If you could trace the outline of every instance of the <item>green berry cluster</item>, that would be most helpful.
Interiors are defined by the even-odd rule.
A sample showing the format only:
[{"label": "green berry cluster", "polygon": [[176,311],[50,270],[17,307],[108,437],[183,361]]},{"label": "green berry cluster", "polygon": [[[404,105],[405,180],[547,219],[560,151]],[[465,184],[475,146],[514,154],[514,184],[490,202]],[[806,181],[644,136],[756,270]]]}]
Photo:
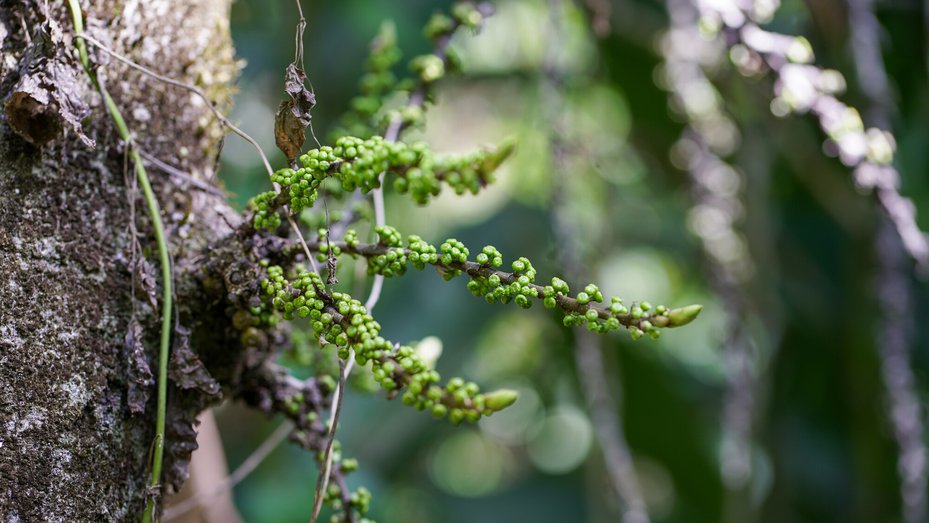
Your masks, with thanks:
[{"label": "green berry cluster", "polygon": [[386,226],[379,226],[375,227],[375,232],[378,236],[380,244],[389,247],[402,247],[403,243],[403,238],[401,233],[394,227],[384,225]]},{"label": "green berry cluster", "polygon": [[507,389],[503,389],[487,394],[480,394],[477,384],[470,382],[465,382],[459,378],[453,378],[443,387],[432,384],[425,380],[416,380],[411,383],[408,390],[402,397],[402,401],[406,404],[414,406],[417,410],[428,410],[437,418],[442,418],[447,416],[452,423],[457,424],[465,420],[473,422],[478,420],[483,415],[488,415],[505,408],[514,403],[518,397],[517,392]]},{"label": "green berry cluster", "polygon": [[[324,289],[324,284],[321,278],[317,273],[304,270],[300,270],[296,278],[292,281],[288,281],[284,274],[284,270],[279,266],[268,266],[267,271],[267,278],[263,279],[260,284],[263,296],[268,303],[276,310],[280,312],[285,320],[292,320],[296,316],[303,318],[311,317],[314,322],[322,321],[322,312],[326,307],[326,303],[318,293],[318,289]],[[332,319],[330,314],[325,320],[331,323]]]},{"label": "green berry cluster", "polygon": [[375,232],[378,236],[380,245],[388,248],[385,253],[368,258],[368,275],[380,274],[386,277],[391,277],[397,275],[402,275],[406,272],[407,258],[406,251],[403,247],[403,240],[402,236],[395,228],[388,226],[379,226],[375,228]]},{"label": "green berry cluster", "polygon": [[280,185],[287,196],[284,201],[273,192],[262,193],[253,200],[252,205],[256,209],[253,224],[256,228],[271,228],[280,224],[280,218],[276,216],[276,209],[286,203],[297,213],[313,205],[318,197],[318,190],[323,181],[330,177],[338,178],[344,191],[359,189],[365,193],[380,187],[380,173],[387,173],[398,177],[394,184],[395,189],[402,193],[409,192],[417,203],[425,204],[429,198],[440,194],[443,182],[459,194],[469,191],[475,193],[492,181],[492,173],[512,151],[513,143],[506,143],[495,149],[480,150],[469,154],[441,156],[434,154],[425,143],[408,144],[401,142],[390,142],[379,136],[366,139],[347,136],[337,139],[335,147],[324,146],[310,151],[298,158],[303,167],[297,169],[285,168],[273,174],[272,181]]},{"label": "green berry cluster", "polygon": [[435,247],[416,235],[409,235],[407,241],[409,251],[408,258],[415,268],[419,270],[423,270],[426,264],[434,265],[438,260],[438,255]]},{"label": "green berry cluster", "polygon": [[[512,301],[522,308],[530,308],[532,304],[531,298],[538,298],[538,289],[533,285],[536,275],[536,271],[528,259],[522,257],[512,263],[513,274],[511,278],[502,277],[496,271],[486,275],[479,273],[471,275],[471,280],[468,284],[469,291],[476,296],[483,296],[488,303],[508,303]],[[499,257],[499,252],[492,246],[486,246],[481,253],[495,252]],[[502,265],[502,257],[500,262],[497,266]]]},{"label": "green berry cluster", "polygon": [[450,15],[443,13],[435,13],[427,23],[424,29],[424,33],[426,37],[433,40],[450,35],[459,27],[465,27],[474,30],[478,29],[486,16],[473,3],[465,2],[460,2],[453,6]]},{"label": "green berry cluster", "polygon": [[347,229],[344,236],[344,241],[347,246],[351,249],[356,249],[360,246],[360,242],[357,231],[354,229]]},{"label": "green berry cluster", "polygon": [[[370,363],[374,379],[386,390],[391,391],[407,387],[403,401],[422,410],[428,409],[437,417],[448,415],[454,423],[467,419],[473,421],[507,406],[515,400],[515,392],[501,391],[488,395],[481,394],[476,384],[459,385],[461,379],[453,379],[444,388],[439,385],[441,375],[427,366],[412,347],[396,345],[379,335],[381,327],[359,301],[344,293],[326,293],[320,275],[302,269],[289,281],[280,266],[269,266],[267,270],[267,277],[260,283],[264,298],[288,320],[296,316],[308,319],[315,335],[336,346],[340,357],[346,360],[354,350],[355,361],[361,366]],[[382,230],[383,237],[396,238],[389,230]]]},{"label": "green berry cluster", "polygon": [[300,161],[304,167],[295,170],[288,168],[277,171],[272,177],[272,181],[288,189],[290,198],[289,204],[294,212],[298,212],[313,205],[318,197],[318,187],[329,175],[329,169],[342,161],[334,152],[332,147],[324,146],[300,156]]},{"label": "green berry cluster", "polygon": [[254,227],[258,229],[274,230],[280,227],[282,222],[279,214],[273,204],[274,200],[277,195],[274,191],[267,191],[259,194],[249,202],[249,206],[254,209],[254,213],[252,222]]},{"label": "green berry cluster", "polygon": [[456,276],[460,275],[462,271],[452,265],[455,264],[463,264],[468,261],[469,251],[463,243],[455,239],[451,238],[443,242],[440,247],[441,254],[437,260],[440,265],[441,273],[444,279],[449,280]]},{"label": "green berry cluster", "polygon": [[435,82],[443,77],[446,71],[444,60],[434,54],[426,54],[415,57],[410,63],[410,69],[419,76],[420,81],[426,84]]},{"label": "green berry cluster", "polygon": [[619,297],[611,297],[609,307],[601,306],[605,296],[595,284],[589,284],[580,292],[572,296],[568,283],[557,277],[552,278],[550,285],[536,284],[537,271],[528,259],[521,257],[511,263],[512,272],[504,272],[495,268],[503,265],[503,255],[494,246],[486,245],[473,261],[469,260],[470,251],[463,243],[455,239],[445,240],[438,249],[416,236],[408,236],[406,249],[402,248],[402,235],[392,227],[379,227],[377,231],[381,241],[376,244],[360,244],[354,231],[347,233],[348,241],[332,244],[341,246],[341,252],[355,257],[360,256],[368,258],[369,274],[400,275],[405,273],[405,264],[410,262],[420,271],[428,264],[436,267],[446,280],[465,273],[469,276],[468,290],[476,296],[482,297],[489,303],[514,303],[523,308],[530,308],[534,299],[541,299],[545,308],[562,310],[565,314],[562,322],[567,326],[583,325],[593,332],[604,333],[626,327],[635,340],[646,334],[654,338],[659,337],[661,328],[681,326],[693,320],[702,309],[697,305],[672,310],[662,305],[654,307],[646,301],[627,307]]},{"label": "green berry cluster", "polygon": [[[366,257],[369,275],[378,274],[388,277],[404,275],[408,264],[412,264],[416,269],[421,270],[428,264],[435,264],[439,261],[436,248],[416,235],[408,235],[406,248],[403,247],[402,235],[392,226],[375,227],[380,242],[365,247],[362,253],[362,245],[359,240],[357,231],[353,229],[347,230],[342,244],[346,247],[337,251],[339,243],[333,243],[333,251],[340,253],[344,252],[355,257],[361,255]],[[374,247],[373,251],[366,247]]]},{"label": "green berry cluster", "polygon": [[431,17],[424,28],[423,33],[425,36],[431,40],[435,40],[441,37],[449,35],[456,29],[456,23],[450,16],[444,13],[438,12]]},{"label": "green berry cluster", "polygon": [[[371,493],[365,486],[360,486],[351,494],[349,498],[353,508],[357,509],[360,514],[365,514],[369,511],[372,497]],[[374,520],[363,518],[359,523],[375,523]]]},{"label": "green berry cluster", "polygon": [[474,30],[478,29],[484,21],[485,15],[477,6],[469,2],[459,2],[452,7],[452,15],[457,23],[464,27]]},{"label": "green berry cluster", "polygon": [[[268,327],[273,328],[277,326],[280,320],[279,315],[270,304],[263,301],[259,300],[250,304],[246,310],[237,311],[233,316],[233,324],[237,330],[243,332],[240,336],[240,342],[245,346],[249,345],[249,338],[256,336],[262,327]],[[266,271],[269,266],[269,261],[264,259],[259,261],[259,266],[265,268]],[[262,293],[267,292],[262,286]]]},{"label": "green berry cluster", "polygon": [[317,261],[322,263],[326,262],[331,251],[332,255],[337,257],[342,254],[342,249],[336,244],[332,244],[327,240],[329,235],[329,230],[325,228],[321,228],[317,230],[317,235],[319,244],[318,249],[318,253],[316,257]]},{"label": "green berry cluster", "polygon": [[488,245],[483,248],[481,253],[477,254],[476,261],[483,266],[489,266],[498,267],[502,266],[503,262],[502,254],[493,246]]},{"label": "green berry cluster", "polygon": [[[340,486],[334,482],[329,484],[322,501],[335,510],[330,519],[334,523],[340,523],[346,521],[355,521],[354,515],[363,516],[370,510],[372,496],[370,491],[365,486],[361,486],[344,496]],[[332,445],[332,470],[340,472],[344,475],[350,474],[358,469],[358,463],[356,459],[343,457],[341,441],[333,440]],[[316,462],[321,465],[325,462],[325,451],[321,449],[316,455]],[[376,523],[372,520],[362,517],[359,522]]]}]

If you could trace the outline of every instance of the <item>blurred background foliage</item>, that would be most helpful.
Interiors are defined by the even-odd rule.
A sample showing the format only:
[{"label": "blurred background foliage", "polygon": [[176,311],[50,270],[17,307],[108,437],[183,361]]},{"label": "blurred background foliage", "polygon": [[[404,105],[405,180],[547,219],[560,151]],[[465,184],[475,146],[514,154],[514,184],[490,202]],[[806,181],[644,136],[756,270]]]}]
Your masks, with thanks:
[{"label": "blurred background foliage", "polygon": [[[542,276],[561,274],[553,225],[554,197],[582,237],[585,275],[571,287],[597,282],[605,293],[674,306],[697,302],[707,306],[697,322],[657,339],[632,342],[624,332],[604,337],[604,368],[620,413],[652,521],[695,523],[725,521],[727,496],[720,472],[727,367],[722,347],[727,334],[727,316],[711,288],[689,211],[693,204],[686,174],[675,166],[674,146],[685,126],[660,86],[661,37],[668,24],[664,3],[647,0],[612,0],[609,34],[594,37],[587,13],[571,4],[562,16],[563,38],[551,38],[546,0],[501,0],[482,33],[455,37],[465,73],[442,81],[424,129],[410,134],[444,152],[464,151],[514,135],[520,144],[495,185],[477,197],[446,194],[425,208],[388,193],[387,223],[435,242],[454,236],[473,248],[492,243],[509,259],[529,256]],[[810,118],[770,116],[771,78],[744,78],[724,66],[712,77],[737,125],[742,140],[728,160],[744,174],[745,235],[756,272],[747,287],[752,306],[746,325],[756,336],[760,373],[748,509],[739,521],[891,522],[900,520],[897,453],[887,419],[875,333],[881,316],[874,294],[876,210],[870,198],[857,192],[846,167],[823,154],[821,132]],[[461,281],[446,283],[426,270],[388,281],[375,314],[389,339],[441,341],[440,372],[462,374],[488,388],[503,386],[519,389],[521,398],[512,408],[472,426],[452,427],[376,394],[353,391],[348,395],[339,434],[346,455],[358,458],[362,466],[349,483],[366,485],[375,494],[371,516],[380,522],[617,522],[618,510],[575,371],[574,336],[551,311],[488,305],[470,296]],[[356,91],[368,45],[383,20],[394,20],[406,59],[431,49],[420,28],[445,1],[306,0],[306,66],[319,101],[313,114],[315,133],[323,142]],[[904,193],[917,203],[921,228],[929,230],[929,97],[925,3],[887,0],[877,3],[885,61],[899,113],[893,121]],[[236,0],[232,13],[232,35],[245,63],[231,116],[268,151],[274,151],[273,114],[281,98],[282,71],[292,59],[296,6],[287,1]],[[285,444],[235,490],[235,500],[246,521],[307,521],[317,474],[310,455]],[[770,27],[809,38],[820,64],[843,71],[850,84],[844,100],[860,107],[865,101],[854,79],[845,4],[840,0],[785,1]],[[240,463],[278,424],[232,403],[217,411],[230,466]],[[222,179],[241,205],[269,185],[257,158],[244,142],[230,135],[223,150]],[[921,400],[925,400],[929,343],[927,282],[913,278],[915,332],[912,360]],[[545,62],[554,57],[565,79],[558,111],[568,152],[558,173],[550,159],[551,105],[545,91]]]}]

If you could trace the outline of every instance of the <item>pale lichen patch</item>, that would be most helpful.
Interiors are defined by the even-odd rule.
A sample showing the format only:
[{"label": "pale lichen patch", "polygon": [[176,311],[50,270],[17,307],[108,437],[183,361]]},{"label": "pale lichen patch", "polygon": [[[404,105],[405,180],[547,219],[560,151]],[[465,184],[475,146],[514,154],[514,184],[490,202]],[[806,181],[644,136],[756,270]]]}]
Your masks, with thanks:
[{"label": "pale lichen patch", "polygon": [[83,379],[80,375],[74,375],[66,382],[60,386],[61,391],[65,394],[65,400],[70,407],[82,407],[92,399],[90,394],[84,384]]},{"label": "pale lichen patch", "polygon": [[8,421],[5,426],[8,435],[15,437],[20,435],[27,431],[39,429],[44,425],[47,418],[47,412],[42,407],[33,407],[29,412],[22,416],[15,412],[13,414],[13,418]]}]

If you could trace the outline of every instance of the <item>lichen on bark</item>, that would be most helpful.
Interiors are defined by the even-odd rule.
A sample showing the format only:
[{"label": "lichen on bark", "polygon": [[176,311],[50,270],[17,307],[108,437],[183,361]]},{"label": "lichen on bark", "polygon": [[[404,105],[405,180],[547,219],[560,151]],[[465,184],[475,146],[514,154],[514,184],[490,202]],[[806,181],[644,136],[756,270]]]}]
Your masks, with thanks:
[{"label": "lichen on bark", "polygon": [[[134,184],[125,167],[124,152],[96,94],[73,55],[70,17],[63,4],[21,0],[0,5],[0,96],[8,100],[22,76],[24,58],[34,55],[42,24],[58,24],[63,41],[52,49],[54,62],[70,68],[82,100],[90,107],[90,116],[82,121],[83,132],[97,144],[93,149],[78,138],[73,126],[65,125],[46,142],[25,139],[6,117],[0,120],[0,316],[0,521],[118,521],[135,519],[144,505],[154,421],[153,400],[141,414],[132,412],[128,398],[132,375],[138,375],[140,361],[127,340],[132,316],[138,320],[148,365],[154,367],[158,312],[135,285],[137,259],[153,249],[148,221],[141,205],[130,206]],[[112,48],[160,74],[198,85],[221,107],[226,107],[237,68],[229,36],[228,1],[111,0],[82,3],[88,33]],[[163,84],[92,52],[106,86],[126,116],[140,149],[202,180],[211,180],[223,131],[209,109],[184,90]],[[153,169],[153,184],[163,208],[176,270],[180,324],[194,332],[189,341],[193,353],[217,353],[207,345],[230,343],[222,326],[205,328],[203,322],[226,322],[225,316],[203,318],[195,308],[203,305],[195,262],[207,246],[226,235],[239,218],[224,200]],[[184,475],[184,459],[195,446],[192,422],[198,411],[219,396],[195,387],[170,389],[167,481],[178,486]],[[177,368],[191,371],[189,355]],[[133,220],[138,230],[137,246],[130,231]],[[199,338],[197,332],[216,332]]]}]

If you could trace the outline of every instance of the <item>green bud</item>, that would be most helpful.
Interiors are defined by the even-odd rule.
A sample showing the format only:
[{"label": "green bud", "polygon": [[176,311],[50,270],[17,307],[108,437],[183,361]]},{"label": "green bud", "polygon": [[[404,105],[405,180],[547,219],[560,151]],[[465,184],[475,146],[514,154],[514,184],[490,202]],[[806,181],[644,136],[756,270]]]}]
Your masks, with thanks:
[{"label": "green bud", "polygon": [[693,321],[699,314],[702,310],[704,306],[697,304],[687,306],[671,310],[668,314],[668,322],[667,327],[679,327],[687,324]]},{"label": "green bud", "polygon": [[340,465],[341,471],[348,473],[357,470],[358,466],[357,460],[353,458],[343,459]]},{"label": "green bud", "polygon": [[445,65],[441,58],[432,54],[416,57],[411,63],[411,67],[419,76],[422,81],[428,83],[436,81],[444,75],[445,71]]},{"label": "green bud", "polygon": [[453,29],[453,22],[447,15],[436,13],[429,21],[424,29],[424,33],[427,38],[433,39],[449,32]]},{"label": "green bud", "polygon": [[518,392],[510,389],[501,389],[496,391],[489,393],[484,396],[485,402],[485,407],[493,411],[499,411],[513,404],[518,398]]},{"label": "green bud", "polygon": [[482,166],[483,172],[491,172],[497,169],[514,151],[516,143],[515,137],[508,137],[490,153],[486,157]]}]

